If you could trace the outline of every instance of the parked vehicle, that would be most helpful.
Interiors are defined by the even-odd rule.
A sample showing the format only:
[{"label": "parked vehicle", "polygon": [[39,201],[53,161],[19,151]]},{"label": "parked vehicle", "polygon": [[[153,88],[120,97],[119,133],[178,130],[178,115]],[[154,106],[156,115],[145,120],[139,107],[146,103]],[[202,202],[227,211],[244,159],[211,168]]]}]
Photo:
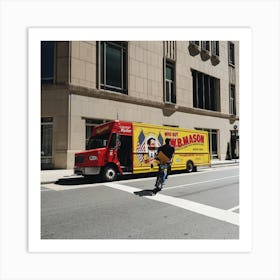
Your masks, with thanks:
[{"label": "parked vehicle", "polygon": [[79,175],[88,176],[100,174],[105,181],[112,181],[116,179],[118,175],[122,175],[128,173],[135,174],[153,172],[157,172],[158,166],[152,163],[157,153],[157,148],[163,144],[166,138],[171,138],[170,144],[175,148],[175,152],[171,170],[185,170],[188,172],[196,171],[196,166],[210,165],[210,157],[208,139],[208,132],[199,130],[193,130],[174,127],[163,126],[115,120],[98,126],[93,129],[92,134],[88,142],[86,150],[75,154],[75,163],[74,172]]}]

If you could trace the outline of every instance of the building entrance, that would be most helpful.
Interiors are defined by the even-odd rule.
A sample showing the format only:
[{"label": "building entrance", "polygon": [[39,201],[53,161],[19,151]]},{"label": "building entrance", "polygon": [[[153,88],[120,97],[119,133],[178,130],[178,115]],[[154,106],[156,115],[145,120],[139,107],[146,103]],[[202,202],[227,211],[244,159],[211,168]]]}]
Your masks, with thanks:
[{"label": "building entrance", "polygon": [[53,118],[49,117],[45,118],[41,118],[41,169],[48,169],[52,168],[52,158],[53,160],[52,152],[53,132]]}]

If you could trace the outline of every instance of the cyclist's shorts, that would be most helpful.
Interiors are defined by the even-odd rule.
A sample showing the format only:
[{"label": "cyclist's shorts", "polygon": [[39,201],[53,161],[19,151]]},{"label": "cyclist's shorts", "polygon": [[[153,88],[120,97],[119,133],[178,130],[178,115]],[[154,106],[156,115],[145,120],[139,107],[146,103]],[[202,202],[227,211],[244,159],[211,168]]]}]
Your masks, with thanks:
[{"label": "cyclist's shorts", "polygon": [[163,164],[165,165],[161,165],[159,166],[161,170],[168,169],[169,165],[167,164]]}]

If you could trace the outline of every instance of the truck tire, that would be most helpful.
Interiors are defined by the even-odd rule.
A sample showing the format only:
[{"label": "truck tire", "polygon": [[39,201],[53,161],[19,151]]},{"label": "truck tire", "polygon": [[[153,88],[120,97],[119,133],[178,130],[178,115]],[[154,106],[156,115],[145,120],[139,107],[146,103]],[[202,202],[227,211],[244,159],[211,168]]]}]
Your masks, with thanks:
[{"label": "truck tire", "polygon": [[102,177],[105,181],[110,182],[114,181],[115,179],[116,181],[117,175],[117,171],[116,167],[115,167],[112,165],[109,165],[105,166],[102,170]]},{"label": "truck tire", "polygon": [[192,161],[188,161],[186,165],[186,172],[189,173],[196,171],[196,167],[194,165]]}]

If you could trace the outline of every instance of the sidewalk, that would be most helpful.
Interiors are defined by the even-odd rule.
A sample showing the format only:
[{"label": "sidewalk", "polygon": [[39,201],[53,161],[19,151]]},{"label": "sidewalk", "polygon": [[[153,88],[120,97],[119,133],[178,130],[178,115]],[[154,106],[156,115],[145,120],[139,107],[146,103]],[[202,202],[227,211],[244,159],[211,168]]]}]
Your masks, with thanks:
[{"label": "sidewalk", "polygon": [[[74,174],[74,170],[72,169],[58,169],[56,170],[42,170],[41,173],[41,184],[43,184],[54,183],[60,179],[80,177]],[[238,165],[239,165],[239,159],[235,160],[212,160],[210,169],[211,168],[226,166],[233,165],[231,166]],[[210,167],[206,167],[203,169],[208,168]]]},{"label": "sidewalk", "polygon": [[218,167],[232,165],[239,165],[239,159],[225,160],[213,159],[215,160],[211,160],[211,167]]}]

